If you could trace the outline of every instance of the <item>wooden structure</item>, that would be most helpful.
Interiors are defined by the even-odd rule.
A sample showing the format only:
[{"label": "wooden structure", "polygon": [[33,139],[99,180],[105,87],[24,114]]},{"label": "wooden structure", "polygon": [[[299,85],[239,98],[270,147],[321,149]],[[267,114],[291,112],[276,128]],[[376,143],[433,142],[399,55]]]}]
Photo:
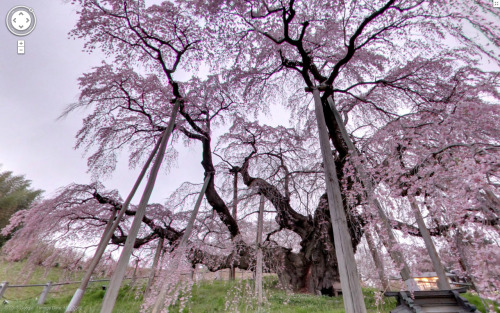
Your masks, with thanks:
[{"label": "wooden structure", "polygon": [[[421,291],[438,290],[440,289],[437,283],[439,278],[435,272],[424,272],[417,275],[411,277],[418,289],[412,291],[420,290]],[[450,288],[445,290],[454,289],[470,288],[471,284],[462,279],[453,273],[445,273],[447,278],[447,282],[450,286]],[[390,284],[390,288],[394,290],[399,290],[400,285],[401,277],[393,277],[389,279]]]},{"label": "wooden structure", "polygon": [[264,208],[265,202],[265,198],[264,194],[260,194],[260,202],[258,220],[257,227],[256,250],[256,258],[255,293],[257,296],[258,304],[261,305],[263,300],[263,259],[262,242],[263,222]]},{"label": "wooden structure", "polygon": [[333,285],[333,292],[335,297],[337,297],[342,293],[341,284],[340,282],[335,282]]},{"label": "wooden structure", "polygon": [[365,305],[353,250],[351,237],[347,225],[347,220],[343,205],[342,195],[330,144],[329,135],[324,116],[322,100],[318,89],[313,89],[313,94],[315,105],[315,111],[318,127],[321,151],[323,159],[328,202],[332,225],[335,249],[343,294],[344,306],[346,313],[367,313]]},{"label": "wooden structure", "polygon": [[383,294],[387,297],[396,297],[397,301],[397,307],[390,313],[464,313],[469,312],[480,313],[475,306],[471,304],[464,298],[459,295],[459,293],[464,293],[466,288],[461,289],[451,290],[416,291],[412,293],[407,291],[393,292],[386,292]]}]

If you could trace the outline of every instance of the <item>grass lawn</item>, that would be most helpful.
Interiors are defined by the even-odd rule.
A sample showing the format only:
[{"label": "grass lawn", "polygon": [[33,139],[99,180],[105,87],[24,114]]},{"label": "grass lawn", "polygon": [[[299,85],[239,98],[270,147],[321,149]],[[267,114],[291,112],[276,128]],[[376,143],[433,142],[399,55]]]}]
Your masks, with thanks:
[{"label": "grass lawn", "polygon": [[[181,312],[209,313],[214,312],[243,312],[324,313],[328,312],[337,313],[344,312],[343,303],[341,297],[335,298],[302,294],[293,294],[275,289],[267,289],[263,305],[259,308],[255,300],[251,295],[253,281],[238,281],[234,282],[214,281],[201,283],[193,286],[189,300]],[[31,312],[35,313],[48,312],[58,313],[64,312],[65,306],[71,300],[71,296],[69,292],[65,295],[50,294],[44,306],[39,306],[36,299],[20,300],[12,300],[6,305],[0,305],[0,312]],[[114,312],[125,313],[139,312],[142,298],[138,290],[125,286],[120,292]],[[90,313],[99,312],[101,302],[105,292],[100,286],[92,286],[85,295],[82,301],[81,308],[78,312]],[[389,312],[395,305],[393,300],[378,310],[374,303],[373,290],[364,289],[366,300],[370,312]],[[179,312],[179,302],[174,306],[170,308],[168,312]]]},{"label": "grass lawn", "polygon": [[[253,312],[300,313],[344,313],[342,297],[315,296],[304,294],[294,294],[276,288],[277,279],[273,277],[265,277],[265,292],[263,304],[259,307],[253,295],[253,280],[221,281],[205,281],[195,284],[192,288],[185,306],[181,311],[179,300],[174,306],[170,307],[169,312],[182,313],[238,312],[245,313]],[[43,287],[23,288],[8,288],[4,298],[8,300],[9,304],[3,304],[0,299],[0,312],[62,313],[65,309],[78,285],[68,285],[51,291],[44,306],[39,306],[36,299],[40,294]],[[17,281],[23,271],[24,263],[6,263],[0,261],[0,281],[8,281],[12,284],[44,283],[50,280],[58,281],[60,276],[64,274],[62,269],[55,268],[47,272],[41,268],[35,268],[30,279],[23,282]],[[125,284],[120,292],[114,312],[121,313],[139,313],[142,300],[142,287],[132,288]],[[101,287],[107,283],[93,283],[83,298],[79,313],[90,313],[99,312],[101,303],[105,292]],[[388,312],[395,307],[395,300],[391,298],[384,298],[385,304],[376,304],[374,289],[365,288],[363,291],[368,312]],[[467,293],[466,298],[480,309],[483,309],[478,297]],[[75,273],[73,279],[77,281],[81,273]]]}]

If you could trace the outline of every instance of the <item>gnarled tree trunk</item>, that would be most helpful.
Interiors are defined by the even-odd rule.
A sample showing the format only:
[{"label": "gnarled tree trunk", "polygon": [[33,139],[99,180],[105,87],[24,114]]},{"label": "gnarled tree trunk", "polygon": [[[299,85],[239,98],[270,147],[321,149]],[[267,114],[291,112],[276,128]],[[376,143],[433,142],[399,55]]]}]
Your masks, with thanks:
[{"label": "gnarled tree trunk", "polygon": [[[335,287],[340,281],[340,277],[333,238],[332,226],[329,213],[327,197],[325,193],[321,198],[312,220],[305,229],[307,234],[301,242],[301,250],[298,252],[293,252],[284,248],[276,248],[266,254],[266,264],[277,272],[280,282],[284,287],[297,291],[320,295],[326,295],[333,296],[335,293]],[[362,234],[360,230],[360,225],[355,218],[351,218],[348,225],[351,235],[354,250],[359,243]]]}]

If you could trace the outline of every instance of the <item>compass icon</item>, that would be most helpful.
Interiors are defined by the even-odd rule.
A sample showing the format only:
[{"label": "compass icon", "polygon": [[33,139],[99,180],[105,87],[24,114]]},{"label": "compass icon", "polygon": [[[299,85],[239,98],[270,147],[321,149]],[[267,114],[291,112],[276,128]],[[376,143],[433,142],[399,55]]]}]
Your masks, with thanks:
[{"label": "compass icon", "polygon": [[31,33],[34,29],[36,25],[36,17],[32,8],[25,6],[16,6],[9,11],[7,15],[6,20],[7,27],[11,33],[17,36],[25,36]]}]

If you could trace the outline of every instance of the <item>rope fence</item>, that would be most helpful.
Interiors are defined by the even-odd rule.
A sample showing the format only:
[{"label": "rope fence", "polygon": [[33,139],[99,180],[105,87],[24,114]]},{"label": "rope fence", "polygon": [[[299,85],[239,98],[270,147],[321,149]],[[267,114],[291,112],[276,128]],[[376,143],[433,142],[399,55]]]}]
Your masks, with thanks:
[{"label": "rope fence", "polygon": [[[38,305],[43,305],[45,302],[49,293],[53,287],[66,285],[79,284],[82,282],[80,281],[52,282],[50,281],[43,284],[24,284],[26,285],[15,284],[11,285],[8,281],[0,282],[0,300],[21,301],[32,299],[34,296],[24,299],[7,299],[4,295],[8,288],[29,288],[44,287],[38,299]],[[197,267],[188,272],[181,273],[181,276],[188,276],[195,281],[230,280],[230,276],[229,269],[225,269],[214,272],[212,272],[202,266],[195,266]],[[238,270],[236,272],[236,277],[243,279],[253,279],[254,274],[252,271]],[[149,279],[149,276],[137,276],[135,277],[129,277],[123,279],[134,281],[140,279]],[[94,280],[90,280],[89,283],[104,282],[109,282],[111,279],[98,279]],[[52,293],[56,292],[57,291],[52,291]]]}]

